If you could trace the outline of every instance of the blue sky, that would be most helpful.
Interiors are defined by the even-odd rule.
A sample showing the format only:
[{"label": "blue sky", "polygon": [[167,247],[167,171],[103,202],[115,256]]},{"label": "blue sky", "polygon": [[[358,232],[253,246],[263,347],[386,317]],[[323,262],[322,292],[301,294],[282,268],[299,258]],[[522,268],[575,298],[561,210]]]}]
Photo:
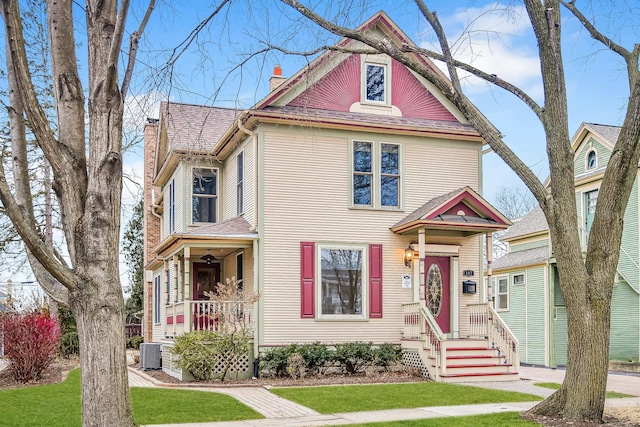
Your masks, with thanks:
[{"label": "blue sky", "polygon": [[[143,49],[154,53],[151,57],[141,53],[137,84],[138,96],[153,90],[175,101],[248,108],[267,93],[268,83],[274,64],[282,64],[285,76],[290,76],[306,64],[307,58],[273,52],[246,59],[270,42],[291,50],[306,51],[323,44],[333,43],[338,39],[320,30],[288,7],[274,0],[260,2],[237,1],[212,20],[207,29],[177,61],[170,89],[167,81],[159,82],[157,67],[165,61],[170,50],[186,38],[192,27],[213,9],[181,5],[171,11],[159,9],[149,25]],[[458,59],[469,61],[483,70],[516,84],[542,104],[542,89],[535,39],[523,6],[483,1],[427,1],[428,6],[438,13]],[[564,11],[562,25],[571,135],[582,121],[618,125],[622,122],[628,89],[624,65],[618,57],[594,42],[574,18]],[[485,115],[505,136],[505,140],[543,181],[547,176],[548,170],[543,130],[537,119],[524,104],[511,95],[467,75],[465,86],[468,96]],[[367,1],[360,8],[360,2],[343,0],[335,2],[315,1],[317,11],[329,16],[337,16],[340,23],[355,26],[379,10],[385,10],[416,44],[432,48],[433,37],[413,2]],[[613,12],[603,8],[590,10],[607,33],[627,47],[636,39],[639,19],[628,7]],[[484,157],[484,194],[491,201],[499,187],[517,185],[520,181],[494,153]],[[343,4],[350,4],[348,14],[336,14]],[[141,164],[139,159],[131,164],[134,169]],[[236,70],[242,60],[249,61]],[[149,115],[156,116],[158,112],[152,110]],[[149,74],[157,78],[150,81]]]}]

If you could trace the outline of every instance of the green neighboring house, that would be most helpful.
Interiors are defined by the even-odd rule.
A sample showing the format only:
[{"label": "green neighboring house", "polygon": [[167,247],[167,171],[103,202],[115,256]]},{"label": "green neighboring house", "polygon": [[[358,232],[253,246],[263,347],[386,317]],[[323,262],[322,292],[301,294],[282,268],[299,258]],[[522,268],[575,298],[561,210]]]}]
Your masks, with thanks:
[{"label": "green neighboring house", "polygon": [[[507,230],[501,240],[508,244],[509,250],[507,254],[495,260],[493,267],[492,285],[495,308],[520,342],[520,359],[522,363],[554,367],[566,365],[567,353],[567,321],[565,303],[560,287],[553,249],[550,244],[548,225],[541,209],[538,206]],[[610,359],[638,361],[640,357],[640,238],[639,219],[640,213],[638,179],[636,177],[625,214],[620,256],[613,290],[610,348]],[[606,166],[620,131],[620,127],[583,123],[572,139],[574,153],[575,187],[580,227],[580,235],[584,252],[592,223],[599,190]]]}]

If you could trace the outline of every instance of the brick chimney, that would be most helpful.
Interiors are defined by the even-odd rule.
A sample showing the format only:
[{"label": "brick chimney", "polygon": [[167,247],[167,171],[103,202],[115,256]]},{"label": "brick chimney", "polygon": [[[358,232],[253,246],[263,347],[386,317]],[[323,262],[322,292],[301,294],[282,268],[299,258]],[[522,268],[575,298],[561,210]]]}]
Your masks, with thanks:
[{"label": "brick chimney", "polygon": [[273,74],[269,81],[270,85],[270,90],[271,92],[278,88],[283,82],[287,80],[287,78],[283,77],[282,74],[282,69],[280,64],[275,64]]}]

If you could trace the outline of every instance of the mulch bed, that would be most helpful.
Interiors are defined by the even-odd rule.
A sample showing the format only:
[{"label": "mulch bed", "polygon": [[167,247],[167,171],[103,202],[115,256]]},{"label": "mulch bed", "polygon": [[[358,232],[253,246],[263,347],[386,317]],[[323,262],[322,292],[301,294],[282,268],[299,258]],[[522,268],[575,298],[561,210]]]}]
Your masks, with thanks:
[{"label": "mulch bed", "polygon": [[42,377],[37,382],[19,383],[13,378],[12,374],[8,368],[0,371],[0,390],[7,389],[13,389],[48,384],[59,383],[65,379],[69,371],[77,367],[78,363],[78,359],[70,359],[58,358],[42,373]]}]

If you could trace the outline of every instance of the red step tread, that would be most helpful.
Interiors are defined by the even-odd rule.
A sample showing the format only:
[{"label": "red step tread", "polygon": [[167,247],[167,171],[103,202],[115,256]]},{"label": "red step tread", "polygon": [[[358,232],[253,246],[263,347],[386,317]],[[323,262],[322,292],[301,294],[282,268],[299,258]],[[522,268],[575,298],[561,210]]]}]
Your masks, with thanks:
[{"label": "red step tread", "polygon": [[448,374],[440,375],[440,377],[460,377],[481,376],[490,376],[511,375],[518,375],[517,371],[516,373],[477,373],[455,374]]}]

